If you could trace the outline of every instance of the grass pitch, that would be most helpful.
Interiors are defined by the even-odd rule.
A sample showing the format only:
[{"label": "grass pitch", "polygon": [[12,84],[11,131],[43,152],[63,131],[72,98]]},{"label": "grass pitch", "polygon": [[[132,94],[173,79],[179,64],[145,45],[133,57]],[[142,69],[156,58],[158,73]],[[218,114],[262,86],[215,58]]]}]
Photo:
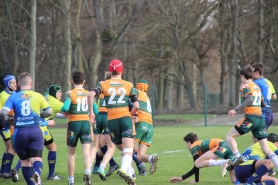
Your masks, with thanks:
[{"label": "grass pitch", "polygon": [[[137,178],[136,183],[138,185],[163,185],[170,184],[169,179],[174,176],[180,176],[188,172],[193,166],[193,160],[190,153],[186,148],[182,138],[188,133],[192,132],[196,133],[200,139],[216,138],[217,137],[224,139],[227,132],[230,130],[231,126],[208,126],[210,127],[188,126],[185,124],[177,124],[179,125],[165,126],[156,126],[155,128],[152,146],[148,149],[147,153],[151,154],[156,153],[159,158],[157,170],[153,175],[143,176],[139,176],[137,169],[135,169]],[[56,171],[63,179],[59,181],[51,181],[47,180],[48,169],[47,158],[47,149],[44,150],[43,159],[44,164],[42,174],[43,185],[63,185],[67,184],[67,157],[66,134],[66,128],[49,128],[52,134],[58,147],[57,156]],[[221,167],[214,167],[204,168],[200,170],[200,182],[197,184],[204,185],[215,185],[232,184],[228,174],[224,179],[221,175]],[[83,180],[84,168],[80,142],[77,147],[75,177],[75,184],[80,185],[84,184]],[[92,174],[92,179],[93,185],[125,185],[126,183],[114,173],[104,182],[100,180],[98,176]],[[241,152],[250,145],[252,144],[251,134],[249,133],[236,139],[238,144],[239,151]],[[0,184],[10,185],[15,184],[10,180],[0,179]],[[120,164],[120,153],[116,150],[114,158],[117,163]],[[20,181],[16,184],[26,184],[20,170]],[[189,184],[190,180],[194,179],[194,175],[179,184]],[[0,158],[4,150],[4,144],[0,144]],[[277,130],[276,126],[270,127],[270,132]],[[13,168],[19,157],[15,156],[13,164]],[[146,164],[148,168],[150,164]]]}]

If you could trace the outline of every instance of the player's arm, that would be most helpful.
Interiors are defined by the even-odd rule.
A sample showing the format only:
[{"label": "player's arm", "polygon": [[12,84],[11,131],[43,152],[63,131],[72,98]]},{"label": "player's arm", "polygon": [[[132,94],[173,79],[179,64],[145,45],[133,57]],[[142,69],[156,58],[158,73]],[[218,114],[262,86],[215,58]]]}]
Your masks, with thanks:
[{"label": "player's arm", "polygon": [[94,103],[94,100],[95,96],[100,96],[98,95],[102,93],[102,90],[100,86],[98,86],[95,88],[88,94],[87,101],[89,109],[90,121],[92,123],[96,122],[95,121]]},{"label": "player's arm", "polygon": [[61,109],[61,112],[68,112],[70,107],[71,101],[71,97],[69,93],[66,93],[65,98],[64,104],[63,105]]},{"label": "player's arm", "polygon": [[9,119],[8,113],[10,112],[13,107],[12,106],[13,99],[12,96],[9,96],[9,97],[6,101],[0,112],[0,116],[6,121],[10,120]]},{"label": "player's arm", "polygon": [[243,109],[248,106],[253,102],[253,98],[251,94],[248,94],[245,98],[245,100],[241,103],[243,104],[241,104],[234,108],[236,109],[233,109],[237,112]]},{"label": "player's arm", "polygon": [[52,109],[50,107],[46,107],[48,108],[43,109],[41,113],[40,114],[41,119],[42,118],[46,118],[52,115]]},{"label": "player's arm", "polygon": [[137,99],[136,90],[135,88],[132,88],[131,93],[129,97],[130,100],[133,104],[133,106],[130,112],[131,114],[131,116],[133,116],[138,112],[139,108],[139,103]]},{"label": "player's arm", "polygon": [[[194,167],[187,173],[183,175],[182,174],[182,179],[184,180],[188,178],[194,174],[195,174],[195,182],[199,182],[199,168],[197,168],[194,164]],[[194,162],[195,161],[199,158],[199,155],[194,155],[193,158]]]}]

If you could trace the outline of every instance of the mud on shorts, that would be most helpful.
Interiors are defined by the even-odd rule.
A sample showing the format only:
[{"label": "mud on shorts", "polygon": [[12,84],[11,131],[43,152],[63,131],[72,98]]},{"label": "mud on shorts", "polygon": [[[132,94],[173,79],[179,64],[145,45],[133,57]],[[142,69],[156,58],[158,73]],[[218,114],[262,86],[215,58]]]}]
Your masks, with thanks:
[{"label": "mud on shorts", "polygon": [[77,145],[78,140],[80,139],[81,144],[90,143],[92,142],[91,133],[91,124],[89,121],[85,120],[83,121],[71,121],[68,123],[67,134],[67,145],[71,147],[76,147]]},{"label": "mud on shorts", "polygon": [[260,139],[262,139],[267,138],[267,134],[268,136],[266,129],[265,121],[263,117],[261,117],[254,115],[245,115],[243,119],[236,125],[235,124],[235,129],[240,133],[238,134],[242,135],[249,132],[249,131],[253,131],[252,132],[255,138]]},{"label": "mud on shorts", "polygon": [[128,137],[129,138],[133,138],[133,128],[132,117],[126,116],[125,117],[117,118],[118,119],[109,120],[107,121],[107,125],[109,130],[112,142],[116,144],[122,144],[122,138]]},{"label": "mud on shorts", "polygon": [[150,146],[152,141],[153,135],[153,125],[146,122],[137,122],[139,123],[135,123],[135,128],[136,132],[135,139],[139,144],[144,144],[148,146]]}]

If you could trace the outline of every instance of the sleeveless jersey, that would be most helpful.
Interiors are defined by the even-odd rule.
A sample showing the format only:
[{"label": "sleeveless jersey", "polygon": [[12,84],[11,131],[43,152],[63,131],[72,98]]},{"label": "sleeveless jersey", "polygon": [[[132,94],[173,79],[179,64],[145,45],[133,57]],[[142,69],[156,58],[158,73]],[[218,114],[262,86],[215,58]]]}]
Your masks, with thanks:
[{"label": "sleeveless jersey", "polygon": [[41,110],[45,110],[49,108],[50,108],[49,105],[43,96],[40,94],[31,90],[24,90],[16,93],[13,93],[8,99],[5,104],[3,108],[9,110],[13,109],[15,114],[15,118],[14,116],[15,121],[14,126],[15,124],[15,128],[24,127],[35,126],[39,125],[42,121],[40,114]]},{"label": "sleeveless jersey", "polygon": [[75,121],[88,120],[89,122],[89,114],[88,110],[87,97],[89,93],[90,92],[82,88],[75,88],[68,93],[66,94],[65,99],[69,99],[71,102],[69,109],[69,121]]},{"label": "sleeveless jersey", "polygon": [[107,109],[108,116],[108,120],[116,119],[119,118],[127,116],[131,117],[131,115],[129,111],[128,102],[129,96],[135,94],[135,88],[133,88],[133,84],[127,81],[120,79],[108,79],[110,80],[103,81],[98,83],[97,87],[101,89],[101,93],[105,94],[104,95],[104,99]]}]

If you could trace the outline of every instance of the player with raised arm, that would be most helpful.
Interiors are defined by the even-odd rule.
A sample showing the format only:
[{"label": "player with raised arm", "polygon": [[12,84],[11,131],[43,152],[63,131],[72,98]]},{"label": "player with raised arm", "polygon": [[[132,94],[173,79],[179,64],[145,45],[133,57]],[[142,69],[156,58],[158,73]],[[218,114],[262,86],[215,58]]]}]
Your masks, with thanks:
[{"label": "player with raised arm", "polygon": [[[186,145],[186,146],[191,153],[192,157],[193,155],[194,166],[189,172],[185,174],[180,177],[174,177],[170,179],[170,182],[174,183],[176,182],[180,182],[184,180],[193,175],[195,175],[195,180],[191,180],[190,183],[195,183],[199,182],[199,168],[209,167],[216,166],[221,166],[225,165],[226,161],[226,159],[230,159],[234,157],[231,150],[227,142],[219,138],[208,139],[204,140],[198,140],[198,136],[197,135],[193,133],[189,133],[183,139]],[[230,175],[232,182],[235,182],[235,177],[233,172],[231,172]],[[219,158],[223,158],[225,160],[215,160]]]},{"label": "player with raised arm", "polygon": [[271,160],[274,164],[278,170],[278,159],[276,155],[270,150],[267,144],[267,133],[264,119],[262,115],[261,107],[264,102],[262,96],[261,90],[252,80],[252,75],[253,71],[250,66],[246,66],[241,68],[239,72],[243,86],[242,87],[242,96],[244,101],[233,109],[228,112],[228,115],[232,116],[244,108],[245,113],[244,118],[227,133],[226,138],[227,142],[229,143],[230,147],[233,152],[235,159],[231,162],[227,168],[228,171],[233,170],[235,166],[236,166],[244,162],[244,160],[241,156],[238,150],[237,145],[235,138],[248,132],[252,130],[254,137],[258,139],[261,147],[263,151]]},{"label": "player with raised arm", "polygon": [[150,155],[146,154],[146,152],[148,148],[151,144],[153,136],[153,130],[152,111],[149,98],[146,93],[148,89],[148,83],[145,79],[140,79],[138,83],[136,84],[138,103],[139,101],[139,110],[136,116],[133,117],[135,121],[135,127],[136,131],[135,140],[139,145],[137,155],[138,159],[143,162],[149,162],[150,164],[150,174],[152,174],[156,171],[158,159],[157,155]]},{"label": "player with raised arm", "polygon": [[[96,88],[91,91],[88,97],[88,101],[90,117],[90,122],[95,122],[95,115],[92,106],[94,101],[94,97],[102,93],[104,94],[104,96],[108,114],[108,119],[107,124],[110,134],[112,140],[116,145],[119,150],[123,149],[123,154],[121,168],[117,172],[118,175],[126,181],[129,185],[135,185],[135,183],[131,176],[127,175],[127,169],[131,167],[132,157],[134,145],[133,130],[132,116],[135,115],[139,108],[139,104],[136,97],[135,93],[135,89],[131,83],[127,81],[120,79],[123,72],[123,65],[121,61],[117,59],[110,61],[109,71],[112,73],[111,79],[99,82]],[[128,102],[129,97],[134,105],[131,111],[129,111]],[[104,165],[102,168],[105,169]]]},{"label": "player with raised arm", "polygon": [[52,111],[44,97],[40,94],[31,90],[32,84],[32,79],[29,73],[24,72],[19,75],[19,79],[20,91],[11,95],[6,102],[4,106],[1,111],[2,116],[4,116],[6,120],[8,118],[6,117],[10,110],[14,109],[15,119],[14,142],[15,150],[20,159],[22,168],[22,173],[28,185],[41,185],[41,180],[40,176],[42,167],[42,157],[43,145],[44,141],[42,132],[39,126],[43,120],[40,118],[45,118],[51,115]]},{"label": "player with raised arm", "polygon": [[92,141],[91,134],[91,125],[89,121],[88,108],[87,100],[87,96],[89,92],[83,88],[85,81],[85,74],[79,71],[74,71],[72,74],[72,82],[74,85],[74,89],[66,93],[64,104],[60,111],[67,112],[69,121],[67,131],[68,160],[68,185],[73,185],[74,183],[75,160],[77,143],[79,138],[82,146],[82,152],[84,160],[84,164],[85,168],[83,180],[85,181],[85,185],[92,185],[91,178],[91,164],[90,149],[90,145]]},{"label": "player with raised arm", "polygon": [[[15,152],[12,146],[11,137],[11,129],[13,132],[14,126],[10,124],[11,120],[13,122],[11,119],[10,121],[6,121],[4,125],[4,129],[0,129],[0,134],[4,142],[5,146],[5,151],[2,158],[2,162],[0,172],[0,177],[9,178],[11,178],[11,167],[15,153]],[[17,87],[16,80],[14,76],[12,75],[6,75],[3,80],[6,88],[0,93],[0,109],[3,107],[8,97],[14,93]],[[10,118],[13,119],[14,114],[13,109],[9,114]]]}]

